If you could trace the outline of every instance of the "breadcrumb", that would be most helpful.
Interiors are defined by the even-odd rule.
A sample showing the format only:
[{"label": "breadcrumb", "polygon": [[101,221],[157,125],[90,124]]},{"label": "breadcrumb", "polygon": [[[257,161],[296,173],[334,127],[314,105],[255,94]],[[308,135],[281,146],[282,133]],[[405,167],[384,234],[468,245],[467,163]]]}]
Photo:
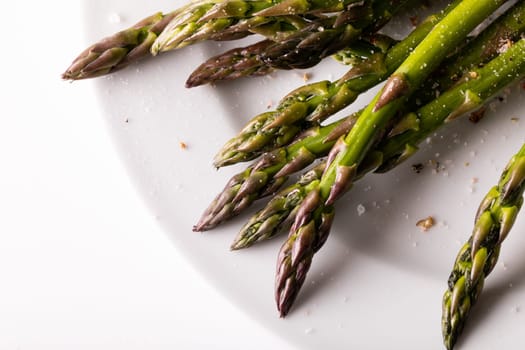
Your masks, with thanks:
[{"label": "breadcrumb", "polygon": [[487,110],[483,107],[476,111],[472,112],[469,117],[469,121],[473,122],[474,123],[478,123],[484,116],[486,111]]},{"label": "breadcrumb", "polygon": [[416,226],[420,228],[423,232],[425,232],[435,225],[435,221],[433,217],[432,216],[428,216],[427,218],[419,220],[416,224]]}]

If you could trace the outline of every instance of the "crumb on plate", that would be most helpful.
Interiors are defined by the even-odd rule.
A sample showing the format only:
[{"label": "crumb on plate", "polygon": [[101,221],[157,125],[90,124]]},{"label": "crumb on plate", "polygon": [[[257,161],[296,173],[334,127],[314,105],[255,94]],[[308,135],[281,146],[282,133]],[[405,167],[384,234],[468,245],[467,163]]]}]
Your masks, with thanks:
[{"label": "crumb on plate", "polygon": [[416,224],[416,226],[420,228],[424,233],[435,225],[435,221],[433,217],[431,216],[427,216],[429,217],[419,220]]}]

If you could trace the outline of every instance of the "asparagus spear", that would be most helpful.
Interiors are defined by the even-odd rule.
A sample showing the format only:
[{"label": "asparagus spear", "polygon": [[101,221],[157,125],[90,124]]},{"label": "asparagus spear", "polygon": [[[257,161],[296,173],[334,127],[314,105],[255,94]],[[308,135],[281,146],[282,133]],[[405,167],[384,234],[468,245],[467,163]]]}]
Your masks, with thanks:
[{"label": "asparagus spear", "polygon": [[[217,56],[211,58],[202,64],[191,74],[186,83],[186,87],[192,87],[221,80],[231,80],[242,76],[266,74],[274,69],[292,69],[313,67],[324,58],[342,49],[354,41],[363,33],[373,33],[390,20],[395,13],[409,1],[385,0],[368,0],[348,8],[337,16],[313,22],[312,24],[294,32],[282,40],[275,42],[265,40],[245,47],[233,49]],[[243,64],[233,68],[228,65],[232,60],[244,62]]]},{"label": "asparagus spear", "polygon": [[268,74],[274,70],[271,67],[252,63],[259,60],[257,53],[264,52],[266,48],[274,44],[274,40],[266,39],[254,44],[244,47],[235,48],[217,56],[212,57],[200,65],[188,78],[185,84],[186,87],[189,88],[217,81],[238,79],[244,76],[262,76]]},{"label": "asparagus spear", "polygon": [[256,116],[233,138],[224,145],[215,157],[214,166],[219,167],[253,159],[265,152],[288,143],[305,122],[316,123],[321,121],[352,103],[360,94],[376,85],[388,77],[408,56],[413,49],[424,38],[446,13],[455,7],[461,0],[455,0],[444,12],[432,15],[426,19],[403,40],[392,47],[391,42],[380,36],[380,42],[374,42],[380,50],[369,59],[355,65],[342,77],[334,82],[324,81],[308,84],[293,91],[282,99],[275,111],[266,112]]},{"label": "asparagus spear", "polygon": [[423,82],[453,48],[460,44],[474,28],[506,1],[503,0],[464,0],[445,16],[390,77],[385,85],[363,112],[352,129],[330,152],[326,170],[322,177],[313,187],[299,207],[288,238],[281,248],[278,258],[275,291],[277,306],[282,318],[287,314],[303,283],[315,252],[319,250],[327,239],[334,215],[334,203],[351,185],[357,173],[357,168],[376,139],[378,134],[394,116],[411,95]]},{"label": "asparagus spear", "polygon": [[444,342],[448,350],[452,349],[460,335],[472,307],[480,296],[484,283],[485,278],[490,274],[497,262],[502,243],[507,236],[523,203],[523,192],[525,188],[525,145],[523,145],[519,152],[513,156],[500,177],[499,183],[490,190],[482,201],[477,213],[472,235],[459,252],[448,281],[448,287],[443,298],[442,327]]},{"label": "asparagus spear", "polygon": [[499,54],[505,47],[506,43],[512,43],[521,37],[525,32],[525,2],[518,1],[495,20],[472,41],[456,55],[445,61],[420,90],[418,93],[419,97],[424,99],[429,97],[422,97],[426,94],[432,97],[436,88],[441,90],[450,86],[464,75],[468,70],[489,60]]},{"label": "asparagus spear", "polygon": [[117,71],[127,66],[131,63],[141,59],[150,55],[150,50],[151,46],[157,37],[171,20],[179,13],[180,10],[166,14],[158,13],[144,19],[131,27],[106,38],[88,48],[79,55],[62,75],[62,79],[74,80],[97,77]]}]

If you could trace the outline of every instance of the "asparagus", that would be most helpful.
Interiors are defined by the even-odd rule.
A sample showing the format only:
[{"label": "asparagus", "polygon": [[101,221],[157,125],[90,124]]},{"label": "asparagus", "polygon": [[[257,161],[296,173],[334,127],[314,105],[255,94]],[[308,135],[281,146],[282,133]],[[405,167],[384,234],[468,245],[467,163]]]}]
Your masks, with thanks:
[{"label": "asparagus", "polygon": [[[277,190],[283,184],[290,173],[298,171],[311,163],[314,159],[325,156],[335,140],[342,134],[346,133],[355,122],[358,113],[323,127],[315,126],[304,132],[298,140],[287,147],[283,147],[263,155],[263,159],[233,177],[206,210],[199,222],[195,227],[196,231],[209,230],[222,222],[238,214],[256,200]],[[466,46],[455,58],[444,63],[453,75],[444,80],[440,75],[429,80],[429,85],[437,85],[436,81],[440,81],[438,88],[433,88],[431,94],[421,90],[408,105],[413,106],[428,103],[434,96],[444,92],[443,88],[448,88],[457,82],[456,75],[460,70],[467,70],[473,67],[484,64],[494,56],[499,49],[495,48],[487,50],[491,43],[505,43],[510,38],[518,37],[524,30],[521,20],[525,14],[525,5],[516,5],[495,21],[489,27]],[[291,192],[293,197],[290,203],[296,203],[297,195],[290,189],[278,195],[279,199],[271,200],[263,211],[255,215],[242,229],[232,245],[232,249],[240,249],[251,245],[256,242],[272,237],[279,232],[283,221],[290,216],[286,209],[291,206],[285,199]],[[430,132],[440,125],[431,125],[423,118],[421,126],[416,113],[410,113],[395,124],[388,136],[381,144],[382,152],[387,158],[376,171],[383,172],[396,165],[407,153],[404,147],[399,148],[396,143],[416,145],[424,135],[423,131]],[[363,48],[356,53],[362,57],[370,54],[370,43],[363,42]],[[395,136],[405,138],[393,142],[394,147],[384,145]],[[415,107],[407,107],[407,110],[415,110]],[[483,53],[478,52],[480,48],[484,49]],[[471,62],[467,66],[464,61]],[[407,149],[416,150],[412,146]],[[363,172],[360,166],[359,174]],[[411,134],[406,132],[412,130]],[[284,205],[284,209],[279,209]]]},{"label": "asparagus", "polygon": [[[193,71],[188,78],[185,85],[190,88],[218,81],[232,80],[247,76],[260,76],[268,74],[275,70],[273,66],[264,62],[264,57],[271,52],[272,55],[279,55],[284,58],[294,54],[295,56],[293,62],[298,66],[303,65],[308,66],[308,62],[312,60],[312,54],[306,51],[312,49],[312,41],[315,45],[314,51],[320,51],[332,41],[325,38],[348,34],[347,38],[352,39],[359,33],[355,32],[345,33],[342,27],[332,28],[335,22],[335,17],[319,19],[286,36],[281,33],[272,37],[244,47],[238,47],[208,59]],[[320,32],[319,28],[329,28],[325,31]],[[318,40],[321,35],[326,37],[322,40]],[[355,12],[355,8],[350,9]],[[341,45],[341,40],[337,45]]]},{"label": "asparagus", "polygon": [[221,193],[215,198],[194,227],[194,231],[205,231],[213,228],[222,222],[238,214],[255,200],[273,193],[283,185],[289,175],[303,169],[319,157],[326,155],[339,137],[347,133],[353,125],[357,117],[357,113],[323,127],[317,126],[306,130],[298,139],[288,146],[280,148],[266,154],[254,164],[231,178]]},{"label": "asparagus", "polygon": [[[341,11],[359,0],[325,0],[321,1],[311,0],[286,0],[282,1],[260,0],[247,1],[243,0],[228,0],[216,1],[212,0],[198,3],[190,7],[172,21],[155,42],[152,48],[152,54],[156,54],[182,47],[191,42],[194,36],[201,38],[211,33],[219,32],[230,26],[237,26],[239,20],[243,29],[259,26],[261,19],[291,15],[297,15],[327,13]],[[244,23],[247,19],[248,23]]]},{"label": "asparagus", "polygon": [[[291,144],[266,153],[259,160],[231,178],[223,189],[214,199],[194,227],[194,231],[204,231],[212,229],[221,223],[237,215],[257,200],[274,193],[284,185],[288,176],[305,168],[316,160],[326,156],[339,137],[346,134],[353,126],[361,111],[359,111],[325,126],[314,126],[306,130]],[[399,132],[415,126],[412,120],[402,120],[394,128]],[[234,244],[231,249],[240,249],[240,245]]]},{"label": "asparagus", "polygon": [[[187,8],[175,17],[170,22],[154,42],[151,48],[152,55],[181,48],[196,42],[210,39],[217,40],[223,40],[236,39],[250,34],[252,29],[263,25],[267,27],[269,23],[280,23],[280,29],[288,27],[293,28],[304,26],[306,22],[297,16],[289,16],[301,11],[295,11],[291,6],[288,10],[283,8],[279,11],[274,11],[274,15],[266,15],[262,13],[271,13],[266,11],[277,6],[273,1],[263,0],[248,1],[240,0],[230,0],[216,1],[212,0],[198,2]],[[277,35],[272,32],[272,36]],[[278,28],[274,26],[274,30]]]},{"label": "asparagus", "polygon": [[[306,85],[293,91],[284,98],[274,112],[266,112],[254,117],[240,133],[225,144],[216,156],[214,164],[219,167],[253,159],[262,153],[283,145],[293,138],[295,130],[300,130],[299,125],[303,124],[305,119],[310,122],[319,122],[342,109],[355,100],[360,93],[375,85],[395,69],[440,18],[440,16],[431,16],[422,23],[404,40],[397,44],[390,38],[376,35],[370,38],[375,52],[364,60],[355,61],[353,68],[343,77],[335,82],[323,81]],[[434,97],[436,90],[444,90],[451,86],[463,73],[475,64],[483,64],[483,60],[489,60],[497,54],[502,42],[511,41],[523,34],[525,27],[525,4],[518,2],[495,21],[457,55],[447,60],[419,92],[419,99],[424,101]],[[366,45],[369,49],[370,45],[360,41],[355,44],[362,50],[361,46]],[[453,3],[449,8],[453,8]]]},{"label": "asparagus", "polygon": [[[497,55],[503,50],[507,44],[515,41],[525,34],[525,2],[519,0],[502,14],[456,55],[445,61],[420,90],[418,93],[419,98],[428,98],[433,96],[435,89],[446,89],[462,77],[468,70],[477,65],[481,65]],[[423,97],[426,93],[427,97]]]},{"label": "asparagus", "polygon": [[502,243],[507,236],[523,203],[523,192],[525,188],[525,145],[523,145],[519,152],[513,156],[500,177],[499,183],[490,190],[482,201],[477,213],[472,234],[458,254],[448,281],[448,287],[443,298],[443,305],[442,326],[444,342],[448,350],[453,348],[463,328],[472,307],[478,299],[481,293],[485,279],[493,269],[497,262]]},{"label": "asparagus", "polygon": [[[164,30],[171,30],[171,49],[180,48],[199,41],[208,40],[234,40],[254,33],[258,33],[271,38],[277,38],[284,33],[306,26],[311,20],[299,16],[291,15],[285,16],[285,11],[279,17],[252,16],[250,12],[263,10],[275,3],[267,0],[245,2],[236,0],[225,0],[218,3],[207,0],[203,0],[190,3],[172,12],[165,14],[159,12],[142,20],[134,25],[99,41],[82,52],[62,75],[63,79],[76,80],[96,77],[117,71],[141,59],[157,54],[160,49],[158,40],[165,38]],[[223,7],[223,17],[217,18],[218,12],[213,16],[213,11],[218,11],[219,6]],[[178,30],[177,36],[173,31]]]},{"label": "asparagus", "polygon": [[261,53],[265,52],[266,48],[270,47],[281,41],[285,38],[278,40],[267,39],[244,47],[237,47],[215,56],[211,57],[197,67],[190,75],[187,79],[185,85],[187,88],[191,88],[207,84],[211,84],[216,82],[233,80],[249,76],[253,77],[266,75],[275,72],[273,68],[267,65],[264,65],[261,59]]},{"label": "asparagus", "polygon": [[453,49],[463,41],[472,30],[503,4],[505,0],[464,0],[444,17],[390,77],[385,85],[363,112],[352,129],[330,152],[326,170],[320,180],[316,182],[299,207],[288,237],[281,249],[278,257],[275,290],[277,306],[282,318],[287,314],[303,283],[315,253],[322,247],[328,236],[334,215],[334,204],[339,197],[349,189],[357,173],[357,168],[377,138],[378,134],[402,107],[405,102],[447,55]]},{"label": "asparagus", "polygon": [[189,88],[217,81],[232,80],[240,78],[244,76],[262,76],[270,73],[274,70],[271,67],[253,63],[254,60],[257,63],[258,59],[257,52],[264,52],[266,48],[274,44],[274,41],[267,39],[246,47],[234,48],[220,55],[212,57],[203,63],[195,70],[191,74],[184,85]]},{"label": "asparagus", "polygon": [[[383,173],[397,166],[416,152],[418,144],[445,123],[458,117],[479,106],[479,99],[483,102],[489,99],[497,90],[510,83],[509,78],[517,79],[524,74],[519,72],[520,76],[513,76],[517,67],[509,67],[511,71],[502,71],[500,65],[493,73],[500,74],[509,74],[505,79],[494,81],[488,79],[496,77],[491,74],[490,69],[498,65],[495,61],[483,70],[473,70],[471,76],[478,76],[477,80],[468,84],[465,82],[444,93],[440,93],[440,97],[421,107],[417,111],[406,114],[384,139],[382,139],[364,159],[364,165],[360,165],[357,170],[356,181],[374,168],[376,173]],[[308,182],[303,179],[300,184],[295,184],[286,188],[275,195],[264,208],[251,217],[241,229],[234,241],[232,248],[237,249],[248,247],[257,242],[273,237],[280,232],[286,221],[292,221],[299,205],[300,205],[311,188],[304,188],[311,183],[319,180],[321,175],[318,171],[311,173],[307,176]],[[374,167],[379,157],[381,163]],[[473,88],[468,87],[475,84]]]},{"label": "asparagus", "polygon": [[267,240],[273,237],[285,227],[290,225],[294,217],[294,211],[304,198],[310,189],[308,185],[317,180],[322,176],[326,163],[322,161],[315,167],[306,173],[295,183],[285,188],[274,195],[264,208],[256,213],[241,229],[231,245],[231,250],[237,250],[246,248],[258,242]]},{"label": "asparagus", "polygon": [[[217,56],[211,58],[202,64],[191,74],[186,83],[187,88],[221,80],[230,80],[245,76],[266,74],[275,69],[292,69],[313,67],[324,58],[337,52],[356,40],[364,33],[373,33],[390,20],[395,13],[409,1],[383,0],[366,0],[359,4],[355,4],[336,16],[312,22],[312,24],[294,32],[282,40],[275,42],[265,40],[245,47],[233,49]],[[243,64],[233,68],[228,65],[232,60],[244,62]]]},{"label": "asparagus", "polygon": [[363,61],[372,59],[373,55],[385,50],[382,46],[390,47],[398,43],[394,38],[384,34],[375,33],[368,36],[363,36],[361,40],[356,42],[349,46],[348,46],[332,55],[332,58],[344,65],[349,66],[353,66],[357,64],[362,64]]},{"label": "asparagus", "polygon": [[78,56],[62,75],[62,79],[74,80],[97,77],[117,71],[127,66],[131,63],[139,60],[150,55],[150,50],[151,46],[158,36],[167,25],[182,9],[167,14],[157,13],[142,20],[133,26],[108,37],[89,47]]},{"label": "asparagus", "polygon": [[345,75],[335,82],[323,81],[308,84],[293,91],[283,98],[275,110],[257,115],[234,137],[227,142],[215,156],[214,165],[220,167],[254,159],[261,154],[289,143],[304,123],[318,123],[352,103],[363,92],[375,86],[389,76],[408,56],[415,46],[424,39],[434,26],[444,15],[458,4],[461,0],[456,0],[442,13],[432,15],[427,18],[402,41],[391,47],[392,42],[380,36],[378,42],[372,37],[372,42],[380,49],[370,58],[353,66]]}]

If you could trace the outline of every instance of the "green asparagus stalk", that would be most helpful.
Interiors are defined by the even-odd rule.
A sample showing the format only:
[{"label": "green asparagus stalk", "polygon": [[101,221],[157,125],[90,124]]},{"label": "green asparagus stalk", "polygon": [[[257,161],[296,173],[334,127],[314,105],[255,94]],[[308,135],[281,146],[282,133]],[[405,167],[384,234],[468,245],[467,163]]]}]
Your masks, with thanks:
[{"label": "green asparagus stalk", "polygon": [[373,55],[386,49],[381,49],[381,45],[386,45],[389,47],[399,43],[393,38],[384,34],[374,33],[373,35],[367,36],[363,36],[360,41],[355,42],[332,55],[332,58],[342,64],[350,67],[355,65],[360,64],[364,61],[369,60],[373,57]]},{"label": "green asparagus stalk", "polygon": [[335,82],[324,81],[308,84],[293,91],[283,98],[275,110],[257,115],[233,138],[224,145],[215,157],[214,166],[220,167],[254,159],[263,153],[284,145],[290,142],[298,131],[302,129],[305,123],[318,123],[352,103],[363,92],[375,86],[389,76],[408,56],[415,46],[423,40],[441,18],[458,4],[461,0],[456,0],[444,12],[432,15],[427,18],[403,40],[392,47],[390,42],[381,36],[376,46],[382,48],[369,59],[353,66],[345,75]]},{"label": "green asparagus stalk", "polygon": [[525,189],[525,145],[523,145],[519,152],[513,156],[500,177],[499,183],[488,192],[478,209],[472,234],[458,254],[448,281],[448,288],[445,293],[443,299],[442,331],[445,344],[448,350],[452,350],[461,333],[472,307],[479,298],[486,278],[494,268],[497,262],[502,243],[510,231],[523,202],[523,193]]},{"label": "green asparagus stalk", "polygon": [[[295,69],[312,67],[318,63],[324,58],[335,53],[352,43],[364,33],[369,34],[375,32],[392,18],[408,1],[378,0],[369,0],[353,6],[335,16],[313,22],[312,24],[294,32],[280,40],[273,42],[264,41],[244,47],[231,50],[209,59],[198,67],[190,76],[186,83],[186,87],[192,87],[221,80],[230,80],[244,76],[265,74],[275,69]],[[233,60],[244,62],[239,66],[232,68],[227,64]]]},{"label": "green asparagus stalk", "polygon": [[407,100],[441,62],[447,54],[462,42],[472,30],[503,4],[504,0],[464,0],[444,17],[390,77],[385,85],[363,112],[350,132],[336,144],[330,153],[325,172],[320,180],[313,187],[299,207],[288,238],[281,248],[278,258],[275,291],[277,306],[282,317],[287,314],[303,283],[315,253],[322,247],[328,236],[334,215],[334,204],[338,198],[350,188],[357,173],[357,168],[377,138],[378,134],[402,107]]},{"label": "green asparagus stalk", "polygon": [[[515,41],[525,34],[525,2],[519,0],[511,7],[497,18],[472,41],[457,54],[445,61],[420,90],[417,97],[424,99],[434,96],[434,90],[441,90],[446,89],[455,83],[462,77],[473,67],[480,65],[494,57],[504,50],[507,45]],[[425,94],[430,96],[424,97]]]}]

